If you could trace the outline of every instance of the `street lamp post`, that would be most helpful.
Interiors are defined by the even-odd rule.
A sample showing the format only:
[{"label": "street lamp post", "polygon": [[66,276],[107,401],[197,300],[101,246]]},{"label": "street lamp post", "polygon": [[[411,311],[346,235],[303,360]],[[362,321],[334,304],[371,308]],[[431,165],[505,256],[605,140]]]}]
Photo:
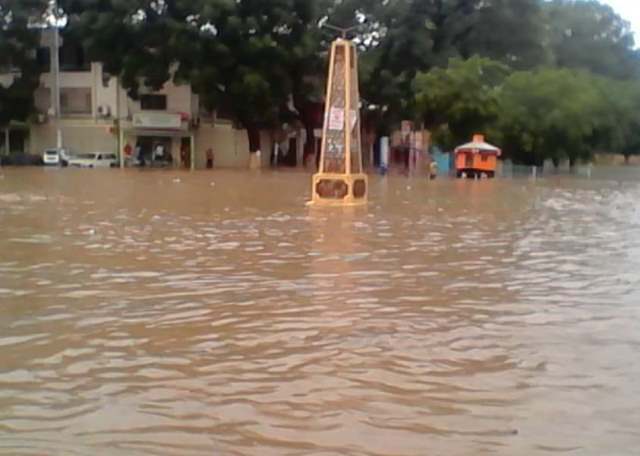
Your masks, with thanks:
[{"label": "street lamp post", "polygon": [[58,7],[57,0],[53,0],[53,38],[54,44],[53,42],[52,69],[54,78],[53,103],[52,103],[55,113],[56,145],[59,150],[63,147],[63,141],[60,123],[61,109],[60,86],[60,58],[59,60],[60,44],[59,28]]}]

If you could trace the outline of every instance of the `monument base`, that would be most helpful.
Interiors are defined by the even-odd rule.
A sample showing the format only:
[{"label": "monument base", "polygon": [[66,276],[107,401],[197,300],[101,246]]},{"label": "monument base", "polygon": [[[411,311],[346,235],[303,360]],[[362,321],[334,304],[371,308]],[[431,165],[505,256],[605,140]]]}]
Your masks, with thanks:
[{"label": "monument base", "polygon": [[314,205],[335,206],[349,206],[366,204],[368,195],[368,178],[366,174],[342,174],[320,173],[313,176],[312,199],[310,204]]}]

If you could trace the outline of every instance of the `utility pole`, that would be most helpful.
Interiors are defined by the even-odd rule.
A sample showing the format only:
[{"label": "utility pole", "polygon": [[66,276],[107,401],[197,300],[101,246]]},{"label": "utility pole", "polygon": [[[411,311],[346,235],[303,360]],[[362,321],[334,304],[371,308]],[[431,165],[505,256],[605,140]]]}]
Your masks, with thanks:
[{"label": "utility pole", "polygon": [[63,142],[62,133],[60,125],[61,109],[60,86],[60,62],[59,58],[60,48],[59,23],[58,10],[58,5],[57,0],[53,0],[53,21],[54,19],[53,32],[53,54],[51,57],[53,76],[54,74],[54,90],[52,91],[53,99],[53,103],[52,103],[55,113],[56,146],[60,150],[63,146]]},{"label": "utility pole", "polygon": [[[122,127],[122,122],[120,114],[120,97],[121,93],[120,86],[120,77],[116,75],[115,80],[116,103],[114,119],[117,130],[117,138],[116,142],[117,146],[117,151],[119,159],[119,163],[120,169],[124,169],[125,165],[124,146],[124,133]],[[104,73],[104,66],[102,70]]]},{"label": "utility pole", "polygon": [[9,156],[10,152],[10,129],[8,124],[4,131],[4,141],[5,139],[4,155]]}]

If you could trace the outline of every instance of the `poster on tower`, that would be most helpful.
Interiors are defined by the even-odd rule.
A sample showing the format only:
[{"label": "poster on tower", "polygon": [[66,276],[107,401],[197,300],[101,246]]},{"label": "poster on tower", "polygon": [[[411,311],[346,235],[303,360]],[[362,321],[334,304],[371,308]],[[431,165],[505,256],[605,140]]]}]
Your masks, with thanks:
[{"label": "poster on tower", "polygon": [[329,115],[329,129],[335,131],[343,131],[345,122],[344,115],[344,109],[336,107],[331,107]]}]

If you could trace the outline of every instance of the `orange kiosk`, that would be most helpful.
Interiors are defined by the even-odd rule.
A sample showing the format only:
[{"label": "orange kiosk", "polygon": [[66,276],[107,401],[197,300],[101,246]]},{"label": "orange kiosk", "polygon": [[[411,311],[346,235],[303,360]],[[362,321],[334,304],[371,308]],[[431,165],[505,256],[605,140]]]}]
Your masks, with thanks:
[{"label": "orange kiosk", "polygon": [[457,177],[480,178],[485,177],[494,178],[497,166],[497,160],[502,154],[501,149],[485,142],[484,135],[474,135],[472,142],[460,146],[455,149],[455,168]]}]

